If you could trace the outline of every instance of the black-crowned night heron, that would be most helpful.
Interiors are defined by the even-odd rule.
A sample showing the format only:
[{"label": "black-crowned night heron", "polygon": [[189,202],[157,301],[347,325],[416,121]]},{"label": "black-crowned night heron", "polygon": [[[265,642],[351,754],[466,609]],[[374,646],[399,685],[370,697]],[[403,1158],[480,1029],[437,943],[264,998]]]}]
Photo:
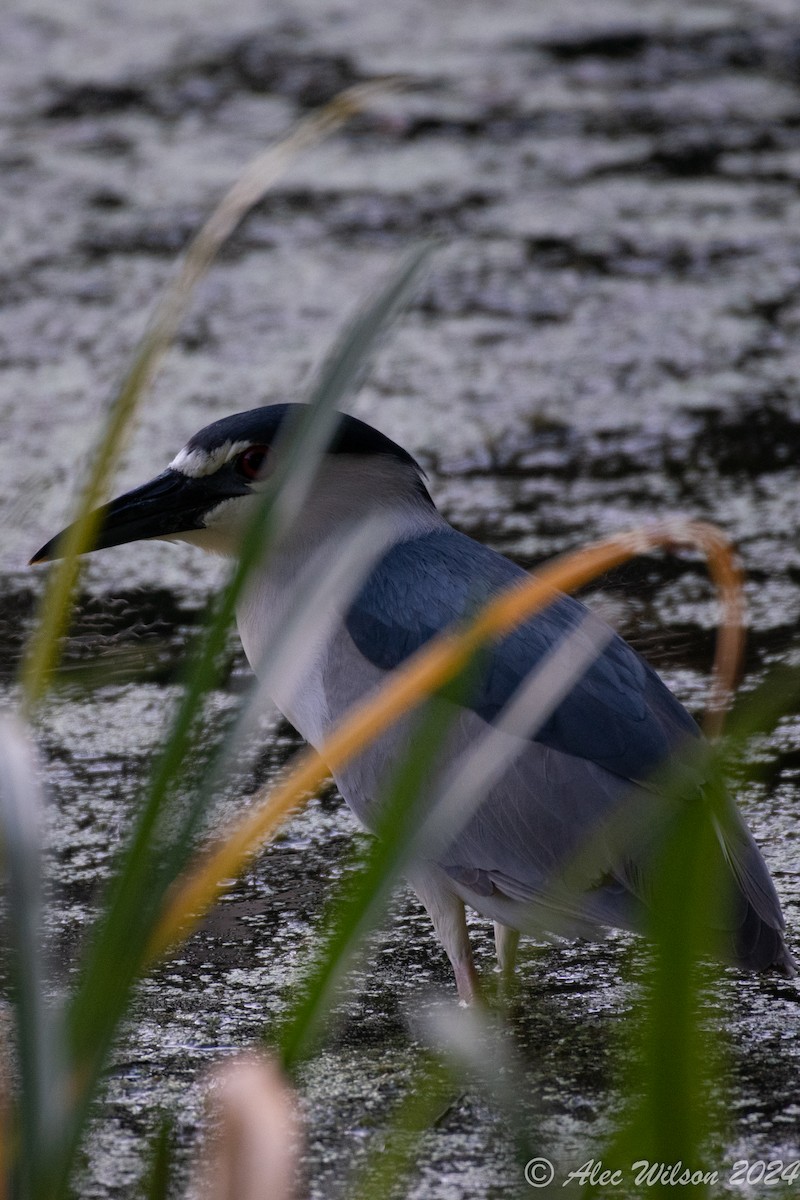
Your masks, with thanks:
[{"label": "black-crowned night heron", "polygon": [[[654,859],[666,801],[648,781],[674,750],[700,734],[692,718],[646,662],[623,640],[604,626],[603,643],[594,661],[492,785],[463,827],[430,860],[419,859],[409,876],[452,962],[460,997],[469,1002],[478,989],[465,920],[465,903],[494,920],[500,970],[512,972],[518,929],[594,935],[603,926],[646,930]],[[238,627],[245,652],[255,670],[270,639],[297,600],[298,583],[312,558],[340,545],[342,531],[373,513],[383,514],[381,551],[363,585],[324,639],[291,695],[274,694],[275,703],[308,741],[318,748],[334,724],[390,671],[485,595],[502,589],[523,575],[520,567],[452,528],[436,510],[415,459],[384,435],[351,416],[342,416],[291,535],[255,574],[237,610]],[[298,406],[274,405],[230,416],[201,429],[158,477],[104,507],[97,549],[152,537],[185,541],[216,554],[235,555],[262,482],[271,472],[271,451],[284,420]],[[768,869],[734,803],[713,844],[732,896],[724,914],[716,916],[722,956],[748,969],[775,968],[794,975],[794,964],[784,940],[781,909]],[[489,650],[482,680],[450,730],[446,751],[455,761],[478,741],[530,671],[587,618],[582,603],[565,595]],[[375,826],[375,802],[387,766],[407,749],[407,721],[385,735],[334,777],[350,808],[367,827]],[[588,839],[595,839],[599,859],[593,884],[572,900],[554,900],[553,884]],[[604,840],[604,822],[625,804],[648,816],[631,846]],[[62,534],[46,543],[32,562],[56,556]]]}]

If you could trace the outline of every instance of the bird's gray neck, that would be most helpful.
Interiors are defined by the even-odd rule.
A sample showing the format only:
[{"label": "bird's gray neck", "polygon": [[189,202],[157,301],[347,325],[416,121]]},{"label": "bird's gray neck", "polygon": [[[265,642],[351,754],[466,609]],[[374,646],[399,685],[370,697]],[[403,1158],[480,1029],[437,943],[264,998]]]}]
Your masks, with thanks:
[{"label": "bird's gray neck", "polygon": [[378,517],[380,532],[372,549],[375,562],[393,545],[447,525],[420,486],[419,476],[411,466],[388,457],[360,458],[341,455],[327,459],[293,528],[263,566],[256,568],[237,608],[237,622],[243,646],[251,666],[257,671],[269,641],[279,633],[313,579],[323,578],[347,538],[359,524]]}]

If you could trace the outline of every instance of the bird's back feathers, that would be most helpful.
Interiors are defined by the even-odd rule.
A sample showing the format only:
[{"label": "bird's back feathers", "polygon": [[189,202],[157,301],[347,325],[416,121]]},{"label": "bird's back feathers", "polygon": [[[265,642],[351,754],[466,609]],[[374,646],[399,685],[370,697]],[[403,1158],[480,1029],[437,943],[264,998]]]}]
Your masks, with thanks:
[{"label": "bird's back feathers", "polygon": [[[346,616],[346,628],[362,655],[385,671],[397,666],[443,628],[463,617],[488,597],[525,578],[524,571],[504,557],[450,528],[394,544],[371,574]],[[700,736],[696,724],[647,663],[621,637],[614,635],[572,691],[535,735],[537,741],[568,754],[591,761],[626,779],[645,780],[685,738]],[[492,647],[478,690],[471,700],[473,711],[492,722],[531,670],[560,642],[578,629],[588,610],[574,597],[564,596]]]}]

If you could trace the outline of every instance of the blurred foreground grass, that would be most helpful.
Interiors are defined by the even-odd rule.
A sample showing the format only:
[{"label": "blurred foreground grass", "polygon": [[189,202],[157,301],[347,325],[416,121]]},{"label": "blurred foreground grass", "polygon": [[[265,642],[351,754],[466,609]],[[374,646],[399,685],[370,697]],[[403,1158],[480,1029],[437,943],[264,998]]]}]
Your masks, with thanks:
[{"label": "blurred foreground grass", "polygon": [[[274,476],[230,577],[188,662],[181,699],[142,797],[134,830],[120,855],[70,994],[48,972],[44,941],[46,891],[42,877],[42,797],[34,751],[36,713],[53,675],[78,576],[78,557],[94,536],[89,512],[103,497],[129,423],[194,286],[229,232],[292,154],[332,128],[370,98],[368,89],[344,96],[302,126],[242,178],[204,229],[152,323],[112,406],[81,501],[78,530],[49,586],[21,679],[21,716],[0,723],[0,815],[10,938],[7,952],[14,1016],[14,1068],[7,1068],[0,1097],[0,1196],[50,1200],[73,1194],[76,1165],[111,1047],[129,1011],[137,979],[188,932],[198,915],[326,775],[329,764],[343,763],[407,710],[421,707],[412,753],[387,779],[382,836],[332,898],[322,918],[324,950],[307,964],[294,1003],[278,1027],[264,1029],[264,1041],[274,1056],[252,1055],[221,1068],[215,1086],[215,1137],[197,1159],[197,1189],[208,1198],[291,1195],[299,1127],[292,1094],[273,1065],[277,1057],[289,1078],[324,1038],[341,982],[383,914],[393,885],[413,853],[422,793],[439,771],[438,754],[448,732],[449,710],[436,695],[460,687],[480,665],[480,649],[548,603],[556,589],[575,589],[630,556],[666,544],[698,545],[707,555],[725,610],[715,672],[721,694],[735,678],[741,651],[741,583],[725,539],[708,526],[674,523],[608,539],[538,572],[526,585],[492,601],[472,621],[432,643],[333,736],[323,760],[309,750],[257,809],[194,860],[202,820],[232,766],[242,733],[263,698],[256,688],[197,790],[187,799],[180,786],[183,767],[196,749],[197,715],[217,678],[220,655],[247,572],[289,528],[335,425],[336,409],[358,383],[376,343],[398,313],[429,255],[429,247],[413,249],[355,317],[324,363],[302,420],[287,434]],[[652,957],[641,991],[638,1018],[629,1032],[631,1070],[618,1084],[628,1103],[606,1161],[624,1163],[637,1158],[702,1167],[711,1128],[709,1100],[719,1052],[699,1016],[714,984],[701,964],[707,951],[704,917],[720,884],[706,871],[705,839],[723,792],[726,764],[755,734],[772,727],[800,690],[797,674],[788,671],[749,700],[726,737],[696,751],[710,785],[695,804],[679,806],[656,874]],[[402,1195],[421,1137],[460,1088],[479,1086],[504,1115],[520,1168],[520,1195],[531,1194],[522,1170],[538,1149],[519,1121],[515,1081],[520,1073],[502,1010],[455,1012],[445,1025],[429,1024],[418,1078],[356,1178],[341,1181],[344,1196]],[[165,1126],[152,1148],[143,1194],[153,1197],[182,1193],[174,1177],[169,1129]],[[336,581],[325,577],[281,633],[280,641],[305,638]],[[592,846],[573,864],[576,893],[593,874]],[[343,553],[357,584],[364,546],[357,538]],[[532,729],[549,714],[529,680]],[[678,791],[682,774],[679,763],[660,786]],[[719,734],[722,698],[713,703],[710,733]],[[706,1183],[680,1190],[713,1195]],[[585,1194],[604,1194],[588,1181]]]}]

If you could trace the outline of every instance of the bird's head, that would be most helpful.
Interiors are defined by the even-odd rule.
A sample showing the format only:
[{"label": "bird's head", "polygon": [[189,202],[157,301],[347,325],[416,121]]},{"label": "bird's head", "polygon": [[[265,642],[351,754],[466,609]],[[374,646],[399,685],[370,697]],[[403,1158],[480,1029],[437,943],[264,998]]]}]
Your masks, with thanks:
[{"label": "bird's head", "polygon": [[[235,554],[260,490],[264,488],[274,466],[274,450],[284,421],[303,407],[298,405],[283,404],[268,406],[229,416],[202,428],[173,459],[166,470],[147,483],[120,496],[99,510],[99,525],[93,549],[108,548],[143,539],[182,540],[214,553]],[[423,482],[421,470],[411,455],[380,432],[352,416],[342,414],[321,464],[303,513],[304,525],[317,527],[323,532],[340,520],[365,515],[374,505],[393,502],[432,511],[432,503]],[[31,560],[32,564],[58,558],[69,528],[47,542]]]}]

